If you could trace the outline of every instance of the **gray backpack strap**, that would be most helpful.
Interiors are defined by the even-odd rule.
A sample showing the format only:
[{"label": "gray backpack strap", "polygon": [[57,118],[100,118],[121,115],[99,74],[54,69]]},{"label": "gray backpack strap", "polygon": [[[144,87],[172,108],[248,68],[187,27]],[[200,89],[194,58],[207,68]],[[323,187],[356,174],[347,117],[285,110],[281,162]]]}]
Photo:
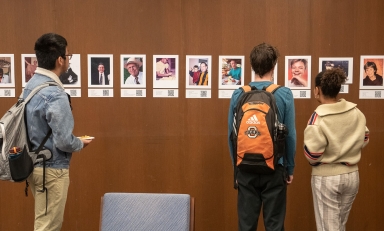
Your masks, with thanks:
[{"label": "gray backpack strap", "polygon": [[[34,88],[31,92],[24,100],[25,103],[28,103],[31,98],[38,92],[42,89],[51,85],[54,85],[59,86],[57,82],[51,81],[53,82],[45,82],[45,83]],[[21,94],[20,97],[21,98],[23,98],[24,89],[23,89]]]}]

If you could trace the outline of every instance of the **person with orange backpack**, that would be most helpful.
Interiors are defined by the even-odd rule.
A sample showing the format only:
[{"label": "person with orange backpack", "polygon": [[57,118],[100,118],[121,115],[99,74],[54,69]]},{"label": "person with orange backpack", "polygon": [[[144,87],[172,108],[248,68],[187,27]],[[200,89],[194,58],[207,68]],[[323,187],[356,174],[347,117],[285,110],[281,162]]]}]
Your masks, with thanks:
[{"label": "person with orange backpack", "polygon": [[231,99],[228,118],[228,138],[235,178],[235,187],[238,191],[238,226],[240,231],[253,231],[257,229],[260,212],[263,206],[264,227],[266,231],[284,231],[284,222],[286,210],[286,199],[287,185],[292,184],[295,162],[296,142],[295,111],[293,95],[290,89],[273,84],[273,73],[279,54],[277,48],[265,43],[263,43],[253,48],[250,57],[252,68],[255,73],[255,81],[234,91]]}]

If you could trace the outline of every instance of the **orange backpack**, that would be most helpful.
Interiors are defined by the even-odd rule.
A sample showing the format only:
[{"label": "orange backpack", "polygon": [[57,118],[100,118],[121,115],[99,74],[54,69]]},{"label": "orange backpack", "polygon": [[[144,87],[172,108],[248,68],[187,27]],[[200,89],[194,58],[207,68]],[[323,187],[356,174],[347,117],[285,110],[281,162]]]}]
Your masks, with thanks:
[{"label": "orange backpack", "polygon": [[235,164],[235,180],[236,178],[236,168],[242,171],[258,174],[270,174],[274,173],[277,162],[281,157],[285,155],[285,139],[287,132],[286,126],[278,121],[278,110],[273,93],[281,86],[272,84],[266,88],[259,90],[253,86],[245,86],[241,88],[245,91],[240,97],[236,106],[234,115],[233,130],[231,135]]}]

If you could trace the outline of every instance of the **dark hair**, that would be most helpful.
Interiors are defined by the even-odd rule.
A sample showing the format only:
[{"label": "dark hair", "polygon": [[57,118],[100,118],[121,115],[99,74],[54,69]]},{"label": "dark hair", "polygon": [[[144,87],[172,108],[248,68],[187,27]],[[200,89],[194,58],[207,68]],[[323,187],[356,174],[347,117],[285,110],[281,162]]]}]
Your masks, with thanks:
[{"label": "dark hair", "polygon": [[[201,62],[200,64],[200,68],[202,63],[203,64],[207,67],[207,70],[204,72],[208,73],[208,66],[206,62]],[[200,69],[201,71],[201,68]]]},{"label": "dark hair", "polygon": [[369,62],[371,61],[367,62],[364,66],[364,68],[365,72],[367,68],[368,69],[370,67],[372,67],[374,70],[375,75],[377,71],[377,67],[375,63],[373,62]]},{"label": "dark hair", "polygon": [[99,64],[98,62],[98,66],[102,65],[103,66],[105,67],[104,63],[100,62]]},{"label": "dark hair", "polygon": [[4,69],[0,68],[0,73],[3,74],[3,70]]},{"label": "dark hair", "polygon": [[290,65],[291,63],[291,67],[294,63],[299,62],[303,62],[305,69],[307,69],[307,60],[305,59],[295,59],[291,60],[291,61]]},{"label": "dark hair", "polygon": [[316,76],[315,81],[315,86],[320,88],[324,96],[331,98],[336,98],[341,88],[341,85],[345,83],[347,77],[345,73],[342,69],[338,68],[333,68],[335,69],[326,70],[321,72]]},{"label": "dark hair", "polygon": [[194,65],[194,68],[199,68],[199,66],[198,65]]},{"label": "dark hair", "polygon": [[43,35],[36,41],[34,48],[36,55],[38,63],[38,66],[46,69],[51,70],[55,69],[56,62],[57,58],[61,57],[66,60],[66,55],[65,57],[66,52],[67,42],[65,38],[57,34],[52,33],[48,33]]},{"label": "dark hair", "polygon": [[250,60],[252,68],[255,73],[261,77],[263,77],[263,76],[274,68],[277,62],[277,57],[278,59],[279,55],[278,49],[266,43],[263,43],[258,45],[253,48],[250,54]]}]

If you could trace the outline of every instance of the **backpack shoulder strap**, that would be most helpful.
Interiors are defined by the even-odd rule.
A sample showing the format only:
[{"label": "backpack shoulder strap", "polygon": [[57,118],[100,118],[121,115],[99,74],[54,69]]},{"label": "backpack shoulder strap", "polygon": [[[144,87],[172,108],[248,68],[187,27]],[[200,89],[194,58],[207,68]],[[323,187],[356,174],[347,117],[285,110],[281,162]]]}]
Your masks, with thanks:
[{"label": "backpack shoulder strap", "polygon": [[247,92],[251,91],[252,90],[251,86],[247,85],[240,87],[242,88],[244,93]]},{"label": "backpack shoulder strap", "polygon": [[[59,85],[55,82],[53,81],[51,82],[46,82],[34,88],[26,98],[24,101],[25,103],[29,102],[30,99],[39,91],[43,88],[47,87],[51,85],[51,86],[55,85],[57,86]],[[22,98],[24,89],[23,88],[20,98]]]},{"label": "backpack shoulder strap", "polygon": [[272,84],[268,86],[265,90],[273,94],[277,89],[281,87],[280,85],[274,84],[272,82]]},{"label": "backpack shoulder strap", "polygon": [[254,90],[258,90],[255,86],[245,85],[247,86],[243,86],[238,89],[242,89],[244,93],[247,92]]}]

